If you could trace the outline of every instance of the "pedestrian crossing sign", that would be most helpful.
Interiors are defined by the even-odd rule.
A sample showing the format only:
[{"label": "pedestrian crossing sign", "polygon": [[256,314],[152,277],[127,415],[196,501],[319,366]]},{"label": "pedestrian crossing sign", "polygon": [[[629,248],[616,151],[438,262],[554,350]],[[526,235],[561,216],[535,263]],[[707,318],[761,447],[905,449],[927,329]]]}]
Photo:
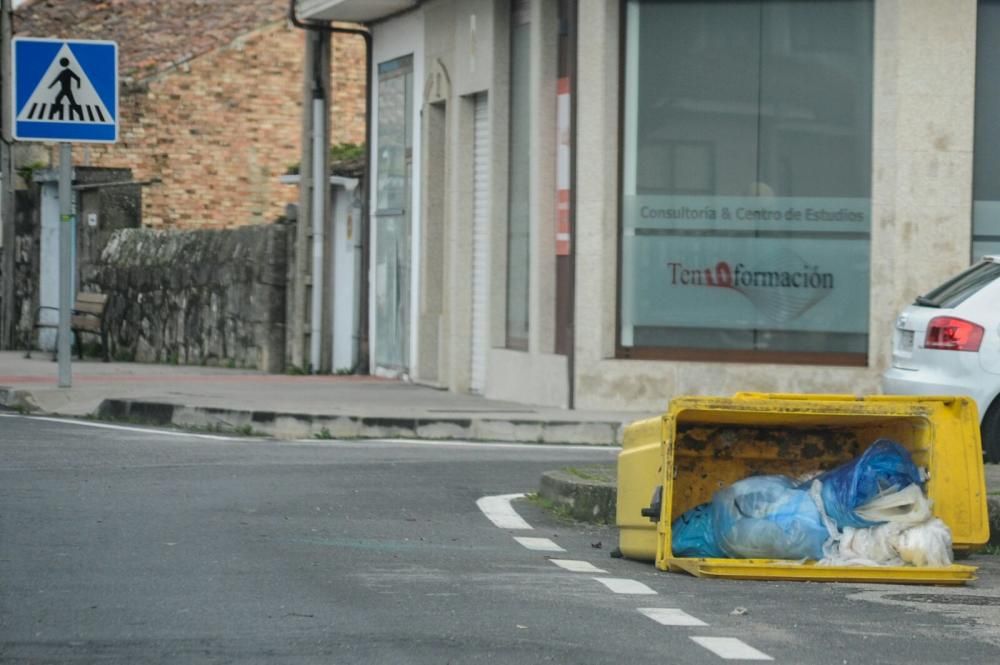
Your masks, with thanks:
[{"label": "pedestrian crossing sign", "polygon": [[106,41],[18,38],[13,39],[13,95],[15,107],[13,129],[14,138],[23,141],[81,142],[111,143],[117,141],[119,108],[118,99],[118,70],[117,43]]}]

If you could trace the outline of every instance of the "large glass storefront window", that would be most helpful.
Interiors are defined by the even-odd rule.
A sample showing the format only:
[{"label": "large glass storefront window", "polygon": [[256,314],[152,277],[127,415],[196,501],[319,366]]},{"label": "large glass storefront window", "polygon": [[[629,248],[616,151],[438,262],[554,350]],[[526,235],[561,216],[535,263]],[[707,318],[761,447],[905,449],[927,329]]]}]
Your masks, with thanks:
[{"label": "large glass storefront window", "polygon": [[413,83],[413,57],[405,57],[379,64],[378,75],[378,124],[376,202],[373,224],[375,251],[374,281],[375,285],[375,363],[377,367],[398,372],[409,371],[410,322],[411,218],[413,129],[412,125]]},{"label": "large glass storefront window", "polygon": [[873,15],[872,0],[629,0],[626,5],[619,352],[621,356],[865,364],[868,347]]},{"label": "large glass storefront window", "polygon": [[1000,74],[1000,42],[997,38],[1000,34],[1000,0],[980,0],[978,10],[974,162],[972,250],[972,260],[977,259],[986,254],[1000,254],[1000,149],[1000,121]]},{"label": "large glass storefront window", "polygon": [[509,180],[507,262],[506,347],[525,351],[528,347],[529,319],[530,215],[530,50],[531,46],[529,0],[514,0],[511,4],[510,154]]}]

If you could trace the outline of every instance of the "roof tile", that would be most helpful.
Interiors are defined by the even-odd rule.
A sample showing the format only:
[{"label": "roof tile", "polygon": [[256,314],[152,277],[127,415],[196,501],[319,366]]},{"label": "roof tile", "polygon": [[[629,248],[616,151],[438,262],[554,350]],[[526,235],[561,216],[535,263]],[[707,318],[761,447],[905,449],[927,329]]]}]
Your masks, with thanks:
[{"label": "roof tile", "polygon": [[288,0],[117,0],[27,0],[15,12],[14,28],[17,35],[52,38],[95,39],[115,41],[119,46],[120,74],[125,79],[151,76],[173,65],[224,46],[240,36],[281,20],[287,13]]}]

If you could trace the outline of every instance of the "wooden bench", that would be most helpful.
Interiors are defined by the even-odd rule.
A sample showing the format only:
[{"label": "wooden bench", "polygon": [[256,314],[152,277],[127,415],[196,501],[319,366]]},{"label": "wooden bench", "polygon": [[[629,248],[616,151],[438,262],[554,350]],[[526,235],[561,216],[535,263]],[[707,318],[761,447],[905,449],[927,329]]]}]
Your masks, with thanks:
[{"label": "wooden bench", "polygon": [[[108,299],[108,294],[88,292],[79,292],[77,296],[71,311],[70,329],[77,349],[78,357],[82,359],[82,347],[79,333],[84,332],[100,336],[104,362],[110,361],[106,326],[104,320],[104,316]],[[40,318],[41,310],[59,311],[57,307],[43,306],[36,310],[34,329],[45,328],[53,328],[58,330],[58,322],[43,322]],[[57,341],[55,357],[58,352],[58,332]],[[30,347],[25,357],[30,358]]]}]

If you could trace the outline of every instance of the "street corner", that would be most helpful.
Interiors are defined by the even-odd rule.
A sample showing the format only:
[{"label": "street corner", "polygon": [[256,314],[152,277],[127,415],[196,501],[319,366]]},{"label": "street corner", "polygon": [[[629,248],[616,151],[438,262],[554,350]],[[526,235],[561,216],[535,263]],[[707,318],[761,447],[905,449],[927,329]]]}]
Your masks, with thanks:
[{"label": "street corner", "polygon": [[569,467],[545,472],[541,477],[538,496],[544,502],[550,504],[553,509],[579,521],[606,524],[614,523],[615,519],[617,498],[616,469],[614,464],[599,464],[575,467]]}]

